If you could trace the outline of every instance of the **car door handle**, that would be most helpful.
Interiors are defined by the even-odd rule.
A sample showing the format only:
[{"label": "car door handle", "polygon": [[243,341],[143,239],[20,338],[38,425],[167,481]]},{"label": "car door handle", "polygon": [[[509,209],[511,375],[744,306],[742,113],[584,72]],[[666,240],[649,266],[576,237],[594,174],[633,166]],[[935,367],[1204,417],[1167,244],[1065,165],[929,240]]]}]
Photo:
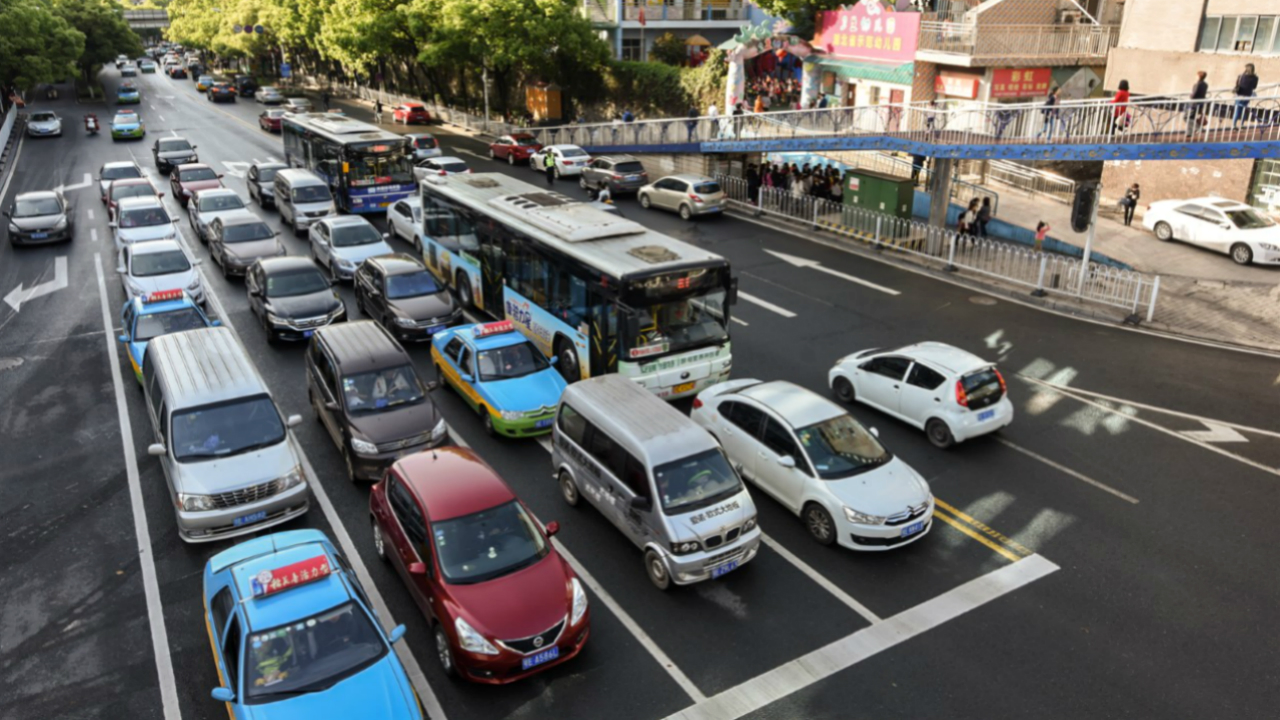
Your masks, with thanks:
[{"label": "car door handle", "polygon": [[892,387],[895,389],[900,389],[900,386],[896,384]]},{"label": "car door handle", "polygon": [[936,398],[933,398],[935,402],[941,402],[940,398],[934,397]]}]

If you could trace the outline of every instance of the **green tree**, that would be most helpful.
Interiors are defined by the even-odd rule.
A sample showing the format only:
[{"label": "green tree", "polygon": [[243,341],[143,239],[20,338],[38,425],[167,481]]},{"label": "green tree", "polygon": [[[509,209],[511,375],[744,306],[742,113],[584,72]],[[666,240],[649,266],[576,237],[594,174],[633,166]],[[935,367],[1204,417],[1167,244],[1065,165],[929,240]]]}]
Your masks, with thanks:
[{"label": "green tree", "polygon": [[816,14],[821,11],[836,10],[841,6],[854,4],[853,0],[756,0],[755,4],[762,10],[775,17],[786,19],[791,25],[791,33],[807,40],[812,39],[815,30]]},{"label": "green tree", "polygon": [[76,62],[85,48],[85,36],[55,12],[47,0],[4,0],[0,5],[0,84],[7,87],[13,85],[25,90],[39,84],[61,80],[73,74]]},{"label": "green tree", "polygon": [[649,55],[651,59],[666,64],[680,66],[688,59],[688,50],[683,39],[670,32],[665,32],[658,36],[654,41]]},{"label": "green tree", "polygon": [[124,19],[120,6],[100,0],[54,0],[54,11],[84,36],[83,50],[77,61],[82,77],[90,86],[98,68],[114,60],[120,53],[135,58],[143,52],[140,40]]}]

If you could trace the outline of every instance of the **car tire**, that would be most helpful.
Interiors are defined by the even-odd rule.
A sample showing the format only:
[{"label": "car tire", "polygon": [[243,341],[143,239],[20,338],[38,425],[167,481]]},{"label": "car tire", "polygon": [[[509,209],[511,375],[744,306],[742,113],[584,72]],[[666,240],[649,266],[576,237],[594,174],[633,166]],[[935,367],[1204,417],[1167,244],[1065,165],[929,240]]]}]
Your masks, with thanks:
[{"label": "car tire", "polygon": [[513,153],[508,152],[507,157],[507,161],[510,166],[516,166],[516,159]]},{"label": "car tire", "polygon": [[693,215],[690,207],[686,204],[681,204],[679,211],[680,216],[683,220],[688,221],[692,219]]},{"label": "car tire", "polygon": [[458,273],[455,277],[455,286],[458,291],[459,301],[463,309],[469,309],[473,307],[473,300],[470,282],[463,273]]},{"label": "car tire", "polygon": [[1230,254],[1233,261],[1240,265],[1246,266],[1252,263],[1253,257],[1253,252],[1251,248],[1244,243],[1237,243],[1231,247]]},{"label": "car tire", "polygon": [[640,200],[640,205],[645,209],[651,209],[652,204],[648,194],[641,194],[639,198]]},{"label": "car tire", "polygon": [[830,546],[835,542],[837,533],[833,519],[824,507],[816,503],[810,503],[802,510],[802,516],[806,528],[813,539],[821,545]]},{"label": "car tire", "polygon": [[491,147],[489,149],[489,158],[492,160],[497,160],[498,158],[495,150]]},{"label": "car tire", "polygon": [[[277,344],[279,340],[278,336],[275,331],[271,328],[269,323],[264,314],[261,318],[261,323],[267,337],[266,337],[268,344],[273,345]],[[224,277],[225,275],[225,266],[224,268]]]},{"label": "car tire", "polygon": [[570,473],[566,470],[561,469],[558,480],[562,497],[569,507],[579,507],[581,500],[581,495]]},{"label": "car tire", "polygon": [[343,450],[343,459],[346,473],[350,481],[354,483],[357,482],[354,466],[349,445],[344,443]]},{"label": "car tire", "polygon": [[1156,223],[1154,227],[1154,233],[1157,239],[1166,242],[1170,241],[1174,239],[1173,232],[1171,226],[1166,222],[1161,221]]},{"label": "car tire", "polygon": [[315,396],[313,391],[309,388],[308,391],[308,399],[313,409],[316,422],[323,425],[323,419],[321,413],[321,408],[318,401]]},{"label": "car tire", "polygon": [[434,638],[436,649],[436,654],[445,675],[450,678],[456,678],[458,674],[452,655],[452,649],[449,643],[448,637],[441,624],[437,623],[434,627]]},{"label": "car tire", "polygon": [[652,583],[660,590],[665,591],[669,589],[671,584],[671,577],[665,563],[660,555],[655,550],[649,550],[645,553],[644,558],[646,573]]},{"label": "car tire", "polygon": [[385,546],[386,542],[376,518],[371,516],[371,521],[373,540],[375,551],[379,559],[385,562],[389,562],[389,558],[387,554]]},{"label": "car tire", "polygon": [[856,400],[856,391],[851,381],[844,377],[836,377],[832,384],[833,390],[838,399],[847,404],[853,404]]},{"label": "car tire", "polygon": [[412,244],[417,254],[421,258],[424,254],[424,249],[422,243],[421,237],[415,234],[413,239]]},{"label": "car tire", "polygon": [[941,449],[947,449],[954,445],[955,441],[952,433],[946,422],[937,418],[933,418],[928,421],[925,426],[926,436],[933,445]]},{"label": "car tire", "polygon": [[557,181],[561,180],[562,175],[559,167],[558,166],[553,169],[553,175]]},{"label": "car tire", "polygon": [[481,404],[479,411],[482,416],[482,423],[484,431],[491,437],[495,437],[497,432],[493,424],[492,413],[485,407]]},{"label": "car tire", "polygon": [[561,336],[557,338],[554,344],[555,355],[558,359],[556,366],[558,370],[567,383],[572,383],[581,379],[580,371],[577,354],[574,350],[571,342]]},{"label": "car tire", "polygon": [[579,185],[581,189],[585,190],[589,190],[589,185],[585,176],[580,176]]}]

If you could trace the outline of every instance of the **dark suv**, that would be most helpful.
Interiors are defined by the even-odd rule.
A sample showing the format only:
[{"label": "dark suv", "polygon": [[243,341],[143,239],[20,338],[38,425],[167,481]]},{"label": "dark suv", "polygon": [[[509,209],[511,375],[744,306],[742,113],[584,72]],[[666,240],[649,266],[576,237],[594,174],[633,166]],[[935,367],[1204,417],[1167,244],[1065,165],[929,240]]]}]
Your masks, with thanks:
[{"label": "dark suv", "polygon": [[252,97],[259,87],[253,77],[246,75],[236,75],[233,79],[232,83],[238,93],[242,97]]},{"label": "dark suv", "polygon": [[307,351],[305,364],[309,399],[319,419],[342,452],[348,476],[352,479],[380,480],[388,467],[402,456],[447,443],[448,437],[445,421],[429,395],[436,385],[422,382],[416,374],[411,358],[383,327],[372,321],[364,320],[328,326],[315,331]]},{"label": "dark suv", "polygon": [[580,186],[585,189],[590,188],[600,189],[607,186],[612,194],[637,192],[643,185],[649,184],[648,175],[639,159],[629,155],[598,156],[589,163],[580,175]]}]

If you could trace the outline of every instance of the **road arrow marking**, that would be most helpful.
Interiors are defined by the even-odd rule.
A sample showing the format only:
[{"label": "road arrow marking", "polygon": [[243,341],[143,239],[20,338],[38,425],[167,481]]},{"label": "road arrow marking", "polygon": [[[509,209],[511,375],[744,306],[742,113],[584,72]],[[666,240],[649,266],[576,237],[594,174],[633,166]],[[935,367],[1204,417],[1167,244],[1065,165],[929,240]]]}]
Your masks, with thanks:
[{"label": "road arrow marking", "polygon": [[1248,442],[1247,438],[1231,427],[1208,421],[1201,421],[1209,430],[1182,431],[1182,434],[1190,438],[1204,442],[1216,443],[1227,442]]},{"label": "road arrow marking", "polygon": [[21,305],[33,299],[47,295],[59,290],[64,289],[68,286],[67,269],[67,261],[65,256],[60,256],[55,259],[55,268],[54,279],[25,289],[22,283],[4,297],[4,301],[17,313],[20,309]]},{"label": "road arrow marking", "polygon": [[91,174],[85,172],[83,182],[70,185],[61,185],[56,188],[59,191],[80,190],[90,187],[93,183]]},{"label": "road arrow marking", "polygon": [[892,296],[901,295],[899,291],[876,284],[866,280],[821,266],[820,262],[768,250],[766,252],[796,267],[809,268],[879,291]]},{"label": "road arrow marking", "polygon": [[225,161],[221,163],[226,170],[226,173],[234,177],[243,179],[245,176],[250,163],[241,161]]}]

